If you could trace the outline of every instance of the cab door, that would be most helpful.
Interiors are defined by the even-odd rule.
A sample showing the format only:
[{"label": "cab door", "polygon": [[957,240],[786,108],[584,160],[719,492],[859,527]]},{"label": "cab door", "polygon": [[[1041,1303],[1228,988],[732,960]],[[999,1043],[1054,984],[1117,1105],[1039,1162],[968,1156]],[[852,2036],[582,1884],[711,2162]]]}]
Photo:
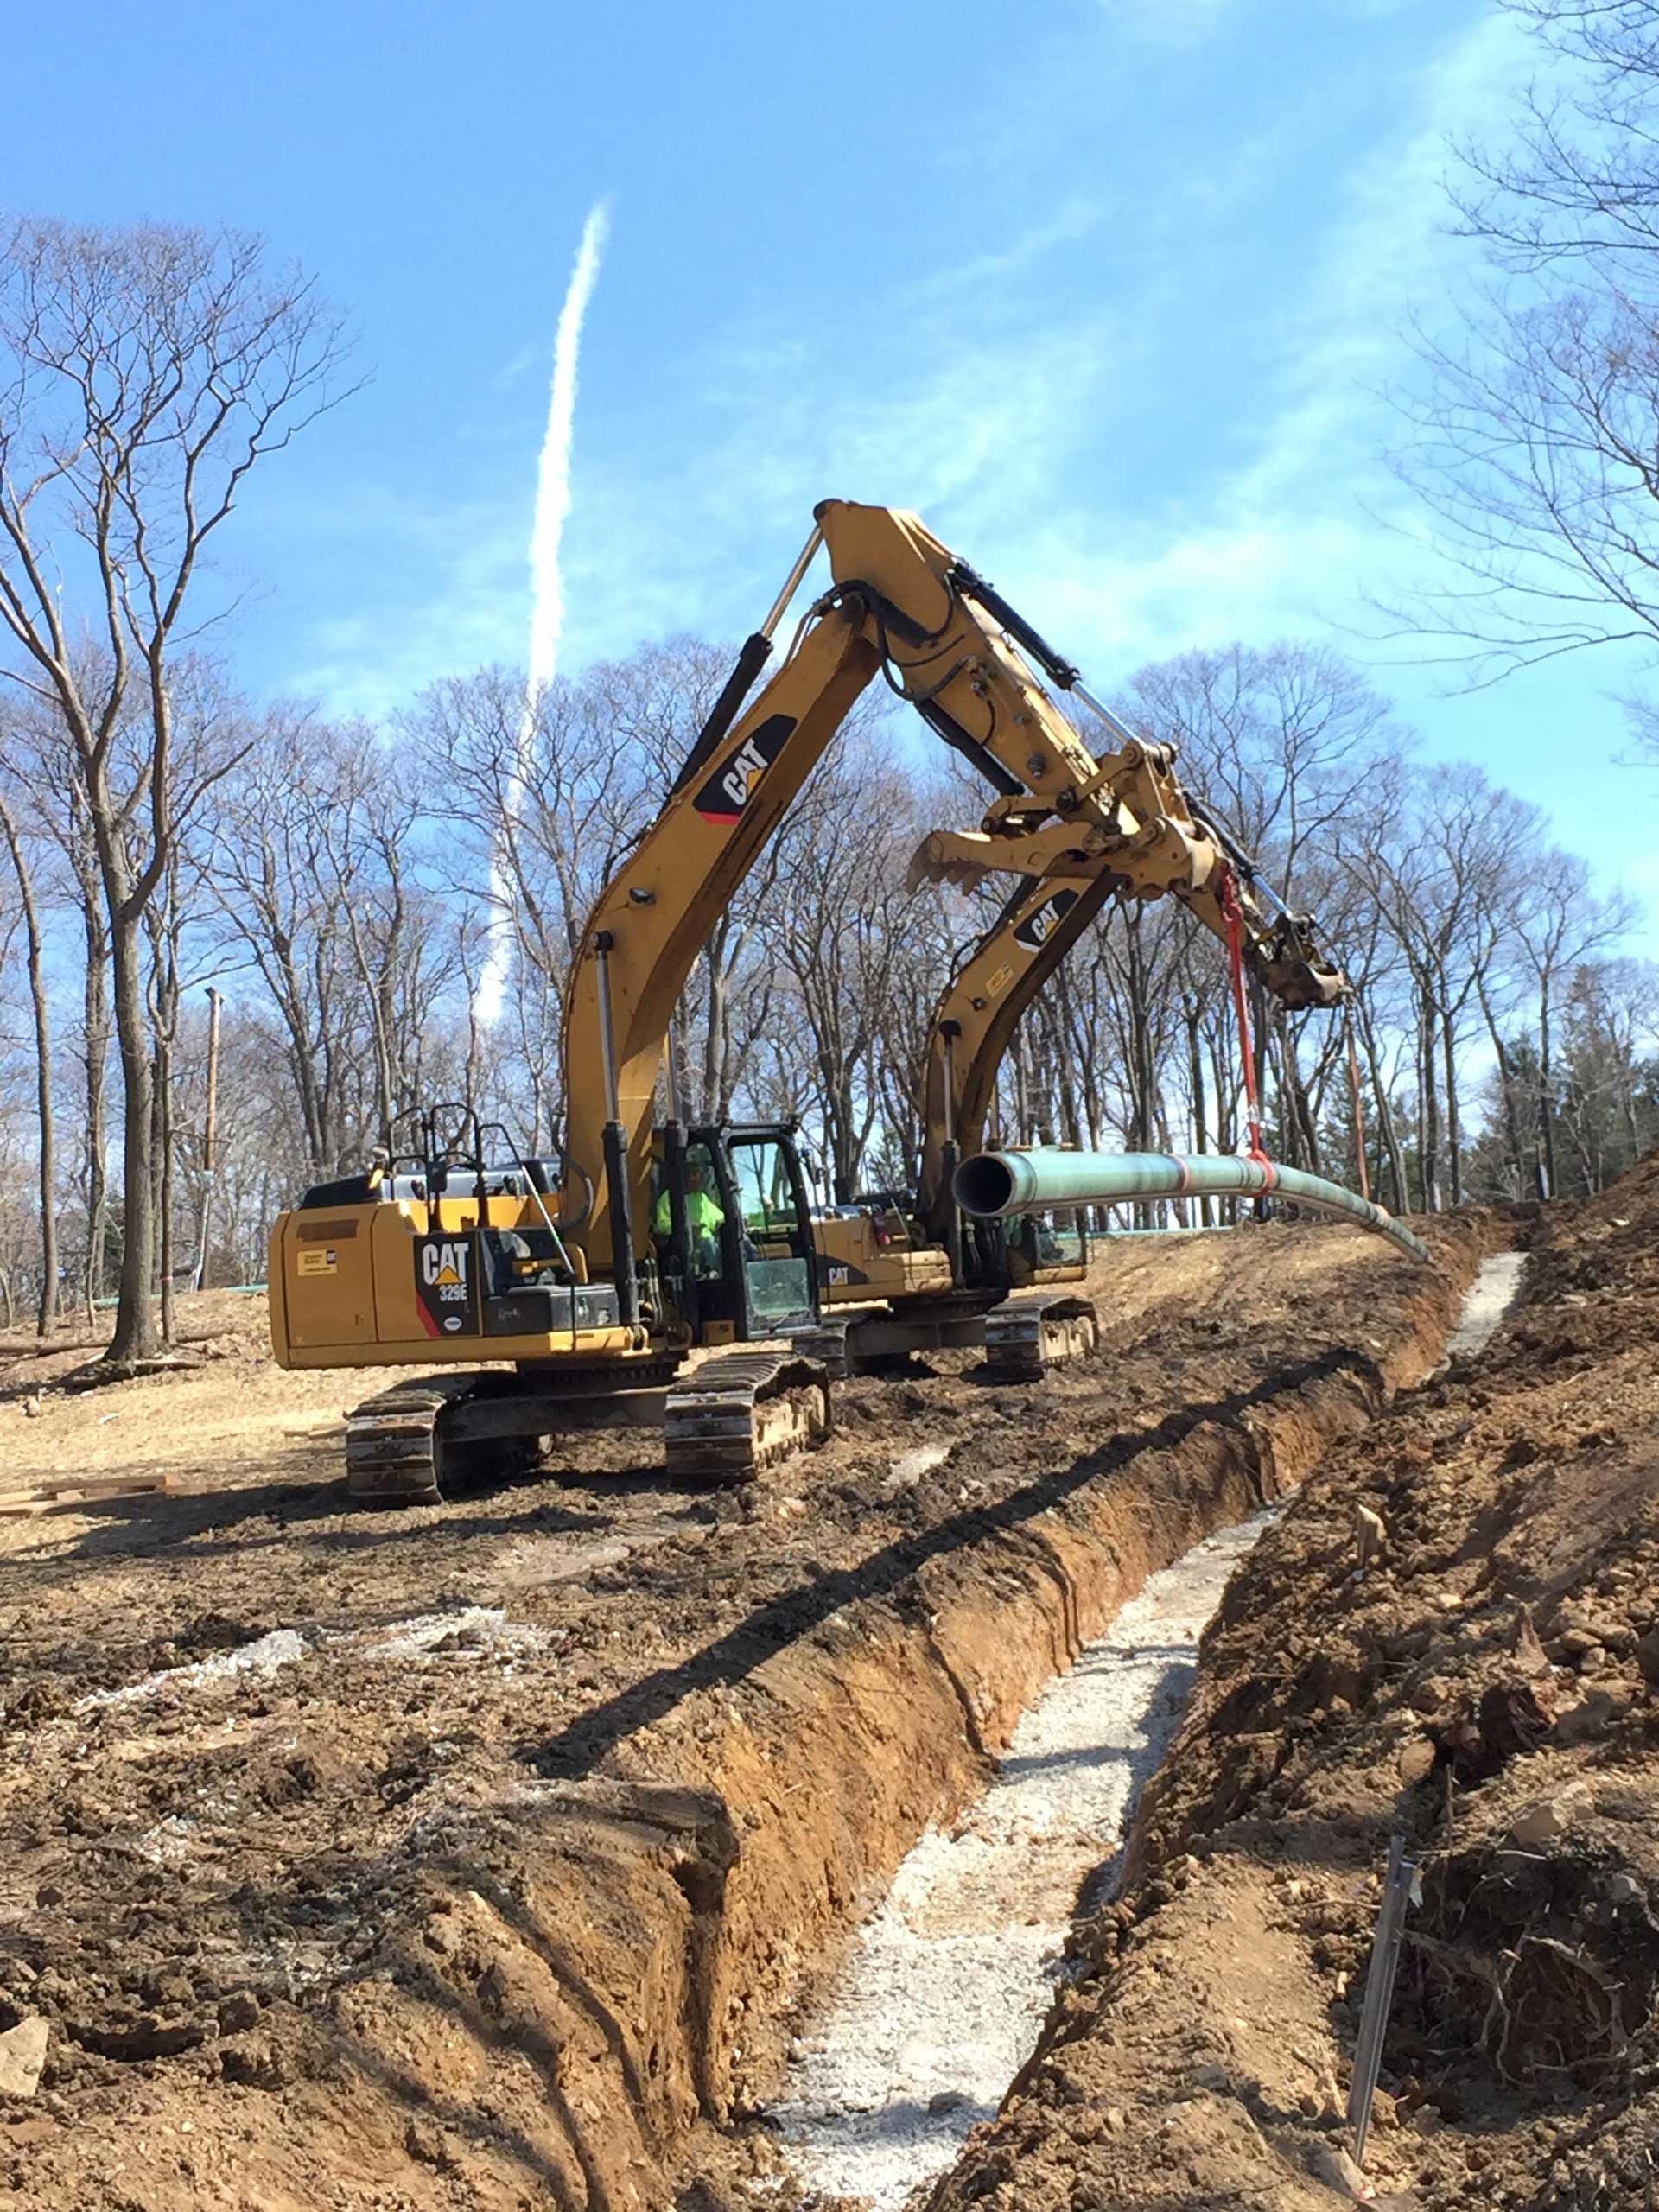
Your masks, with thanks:
[{"label": "cab door", "polygon": [[698,1281],[699,1336],[703,1342],[764,1339],[809,1324],[817,1318],[816,1262],[806,1193],[795,1147],[782,1131],[764,1126],[692,1132],[693,1148],[705,1143],[718,1180],[722,1262],[718,1274]]},{"label": "cab door", "polygon": [[741,1249],[751,1335],[762,1338],[791,1325],[802,1325],[815,1317],[815,1249],[794,1147],[775,1135],[734,1133],[728,1149],[741,1236]]}]

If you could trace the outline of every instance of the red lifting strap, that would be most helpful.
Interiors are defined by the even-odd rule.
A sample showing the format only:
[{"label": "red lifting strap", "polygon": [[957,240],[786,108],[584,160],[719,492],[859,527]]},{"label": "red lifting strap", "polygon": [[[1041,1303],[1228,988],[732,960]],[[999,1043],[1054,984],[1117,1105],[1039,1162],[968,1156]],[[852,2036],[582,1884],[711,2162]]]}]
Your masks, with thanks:
[{"label": "red lifting strap", "polygon": [[1249,1110],[1249,1157],[1270,1171],[1272,1165],[1262,1141],[1255,1061],[1249,1015],[1243,949],[1243,918],[1236,876],[1230,868],[1224,867],[1218,874],[1217,899],[1226,922],[1232,987],[1242,1056],[1243,1081]]}]

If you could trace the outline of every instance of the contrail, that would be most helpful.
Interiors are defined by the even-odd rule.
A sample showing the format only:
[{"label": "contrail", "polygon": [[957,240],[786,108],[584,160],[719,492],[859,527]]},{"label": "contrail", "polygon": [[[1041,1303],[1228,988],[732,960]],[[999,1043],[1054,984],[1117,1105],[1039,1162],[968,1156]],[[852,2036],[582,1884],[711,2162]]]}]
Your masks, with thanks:
[{"label": "contrail", "polygon": [[[608,235],[608,201],[600,200],[587,218],[556,334],[547,428],[539,459],[535,509],[528,553],[531,585],[531,607],[525,693],[517,738],[517,760],[505,798],[510,819],[520,802],[539,697],[556,674],[565,616],[560,555],[563,527],[570,509],[570,473],[580,342],[584,318],[598,277]],[[514,932],[511,913],[512,884],[499,842],[491,866],[493,912],[486,963],[477,988],[474,1011],[481,1026],[491,1027],[499,1017],[512,963]]]}]

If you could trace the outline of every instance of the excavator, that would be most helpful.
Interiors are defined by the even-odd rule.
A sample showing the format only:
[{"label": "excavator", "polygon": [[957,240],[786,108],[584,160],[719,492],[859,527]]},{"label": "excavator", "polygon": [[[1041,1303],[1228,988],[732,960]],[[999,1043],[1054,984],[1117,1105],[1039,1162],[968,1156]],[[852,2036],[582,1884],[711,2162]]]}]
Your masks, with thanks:
[{"label": "excavator", "polygon": [[[1030,1219],[1008,1225],[964,1223],[951,1198],[951,1177],[961,1157],[982,1147],[999,1066],[1023,1013],[1106,901],[1110,873],[1099,865],[1067,883],[1049,875],[1021,879],[950,978],[930,1024],[922,1094],[923,1142],[915,1190],[867,1192],[816,1225],[825,1310],[820,1326],[801,1337],[802,1348],[824,1361],[832,1376],[877,1368],[919,1351],[983,1346],[989,1381],[1032,1381],[1057,1361],[1094,1348],[1099,1328],[1094,1306],[1077,1287],[1087,1278],[1087,1243],[1081,1229],[1041,1235]],[[947,871],[933,856],[946,840],[935,832],[914,857],[912,885]]]},{"label": "excavator", "polygon": [[[946,880],[966,888],[991,869],[1027,866],[995,919],[952,976],[930,1023],[923,1090],[923,1142],[915,1193],[874,1192],[818,1229],[827,1313],[823,1325],[800,1340],[836,1374],[882,1363],[896,1353],[982,1344],[989,1380],[1027,1381],[1099,1339],[1094,1306],[1073,1287],[1086,1278],[1086,1244],[1079,1225],[1070,1249],[1028,1220],[1007,1225],[1025,1241],[1011,1244],[1001,1224],[965,1222],[951,1195],[954,1171],[962,1158],[983,1147],[999,1067],[1022,1015],[1121,883],[1109,854],[1063,824],[1009,841],[935,831],[912,860],[911,882]],[[1306,968],[1277,963],[1272,985],[1291,1006],[1328,1004],[1348,986],[1338,969],[1312,958]],[[1311,942],[1311,921],[1299,917],[1296,926],[1305,945]]]},{"label": "excavator", "polygon": [[[347,1417],[349,1491],[365,1503],[431,1502],[468,1464],[509,1462],[550,1435],[595,1425],[659,1427],[671,1478],[739,1480],[828,1433],[832,1420],[830,1371],[801,1342],[823,1319],[823,1258],[794,1123],[657,1123],[656,1102],[670,1024],[699,950],[858,697],[879,674],[995,791],[979,833],[936,837],[930,866],[965,875],[1001,870],[1047,883],[1079,871],[1088,879],[1058,926],[1074,934],[1089,899],[1176,897],[1220,936],[1231,910],[1249,969],[1289,1006],[1331,1004],[1343,986],[1304,918],[1264,906],[1247,857],[1176,779],[1171,750],[1135,738],[987,581],[904,511],[830,499],[761,626],[745,643],[661,810],[601,890],[579,942],[568,985],[563,1042],[564,1139],[557,1158],[529,1158],[464,1108],[432,1108],[367,1171],[315,1186],[272,1225],[268,1284],[276,1362],[296,1370],[397,1366],[412,1371]],[[1014,987],[983,995],[961,1070],[953,1036],[938,1036],[941,1146],[959,1143]],[[801,616],[780,665],[746,708],[785,616],[821,550],[831,579]],[[1038,671],[1096,717],[1116,746],[1097,759],[1042,685]]]}]

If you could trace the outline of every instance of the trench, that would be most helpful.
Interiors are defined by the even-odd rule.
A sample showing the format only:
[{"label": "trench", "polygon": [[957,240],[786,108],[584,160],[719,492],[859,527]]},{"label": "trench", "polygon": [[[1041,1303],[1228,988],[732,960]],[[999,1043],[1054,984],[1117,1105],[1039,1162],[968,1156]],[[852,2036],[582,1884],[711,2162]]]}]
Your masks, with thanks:
[{"label": "trench", "polygon": [[[971,2121],[995,2107],[1041,2027],[1069,1916],[1109,1879],[1113,1840],[1179,1701],[1162,1662],[1192,1662],[1192,1630],[1161,1611],[1172,1561],[1220,1581],[1249,1534],[1209,1541],[1272,1504],[1439,1362],[1491,1228],[1475,1218],[1437,1224],[1435,1270],[1325,1270],[1325,1236],[1269,1227],[1215,1249],[1238,1302],[1131,1313],[1120,1339],[1031,1392],[851,1391],[844,1441],[714,1519],[621,1490],[615,1538],[507,1513],[503,1573],[451,1547],[435,1578],[395,1530],[385,1609],[340,1610],[339,1580],[300,1593],[276,1630],[223,1651],[184,1639],[188,1656],[44,1719],[34,1739],[84,1796],[79,1742],[101,1758],[97,1810],[126,1807],[121,1859],[77,1846],[76,1879],[22,1899],[37,1963],[54,1961],[67,2071],[127,2034],[139,2064],[76,2089],[75,2126],[31,2152],[30,2200],[56,2209],[121,2199],[135,2121],[163,2091],[190,2128],[146,2136],[158,2196],[180,2212],[216,2212],[232,2177],[250,2205],[312,2202],[319,2172],[338,2177],[340,2204],[558,2205],[569,2212],[650,2212],[775,2201],[779,2162],[838,2094],[801,2085],[827,1986],[911,1851],[961,1861],[990,1910],[929,1904],[956,1945],[947,1978],[982,1987],[979,2028],[949,2019],[904,2028],[885,2070],[853,2085],[871,2133],[946,2120],[945,2162]],[[139,1976],[188,1955],[224,2016],[180,1984],[164,2020]],[[1116,1735],[1071,1713],[1069,1694],[1114,1684]],[[1033,1900],[990,1873],[1009,1840],[1041,1877]],[[900,1929],[894,1939],[912,1980],[939,1980]],[[880,2040],[869,2024],[820,2037],[830,2050]],[[153,2032],[197,2037],[171,2057],[144,2058]],[[340,1534],[345,1573],[362,1573],[357,1529]],[[1304,1303],[1266,1287],[1302,1269]],[[1051,1767],[1067,1779],[1058,1808],[1041,1795]],[[594,1539],[617,1543],[614,1565],[595,1571]]]},{"label": "trench", "polygon": [[[986,1792],[950,1825],[930,1827],[909,1853],[823,1999],[791,2041],[787,2075],[767,2112],[795,2178],[809,2193],[867,2202],[873,2212],[900,2212],[924,2184],[951,2166],[975,2126],[992,2118],[1033,2048],[1066,1972],[1063,1954],[1072,1925],[1112,1894],[1140,1792],[1173,1745],[1198,1674],[1199,1641],[1233,1572],[1283,1509],[1271,1506],[1200,1542],[1158,1572],[1023,1713]],[[1523,1255],[1488,1255],[1468,1287],[1446,1345],[1447,1360],[1474,1357],[1490,1339],[1518,1294]]]}]

